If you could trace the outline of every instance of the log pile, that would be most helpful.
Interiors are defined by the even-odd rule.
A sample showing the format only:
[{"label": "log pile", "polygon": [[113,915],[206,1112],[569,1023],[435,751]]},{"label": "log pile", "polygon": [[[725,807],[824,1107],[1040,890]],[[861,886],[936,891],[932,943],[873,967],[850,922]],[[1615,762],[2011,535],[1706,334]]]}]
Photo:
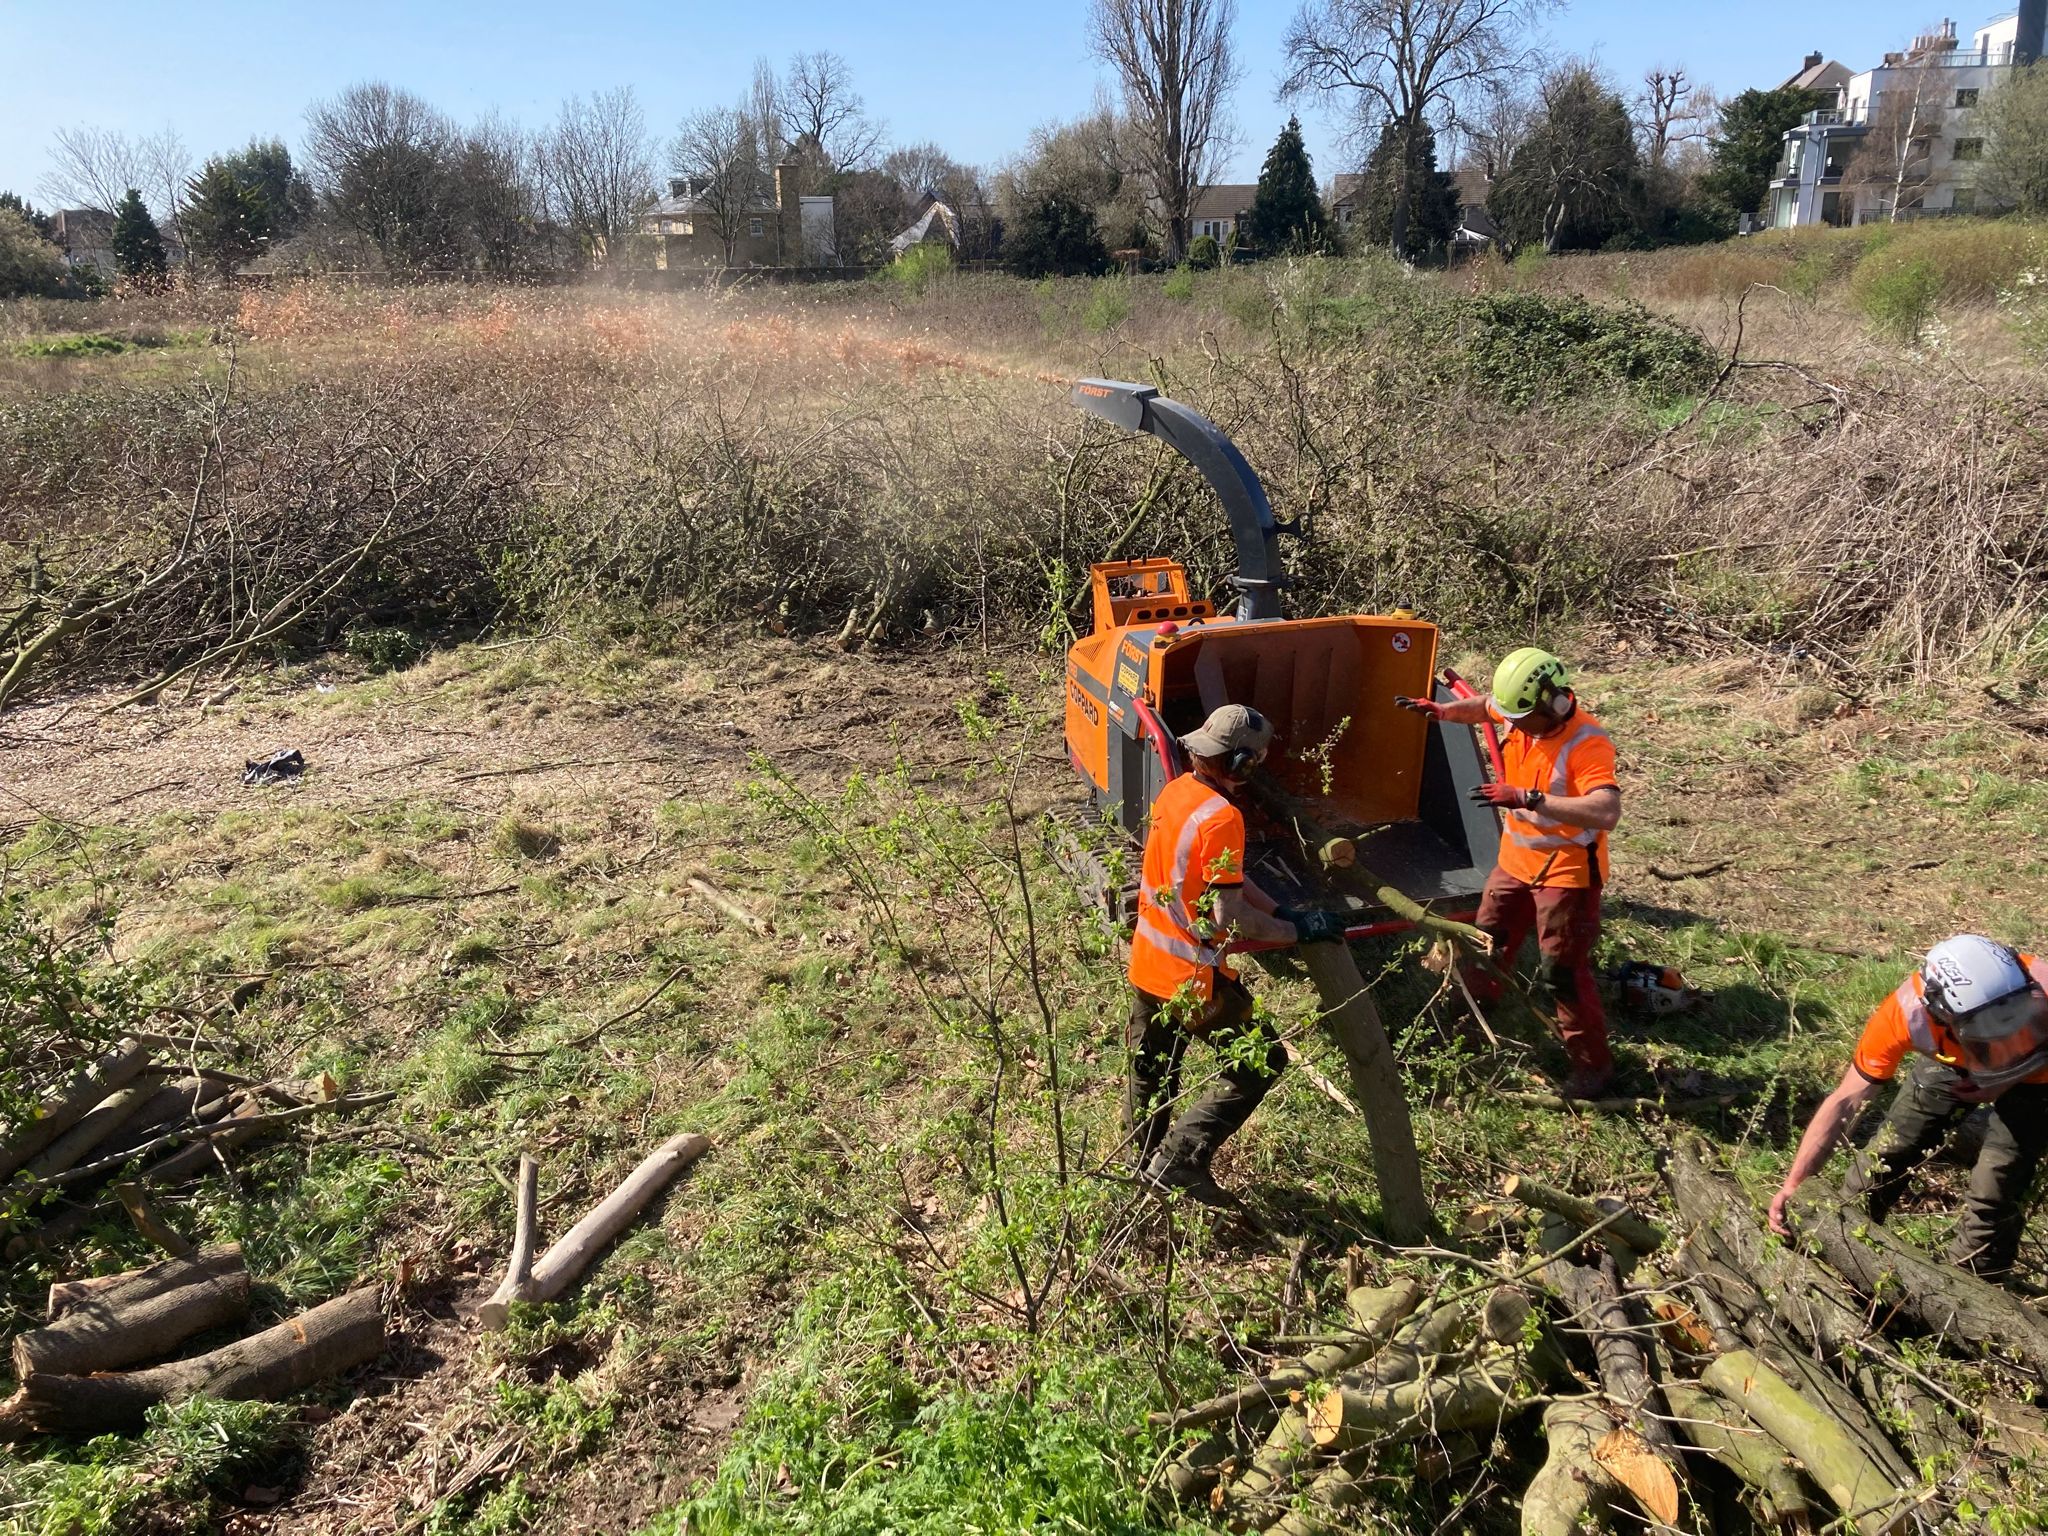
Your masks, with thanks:
[{"label": "log pile", "polygon": [[[1507,1202],[1481,1208],[1485,1230],[1507,1236],[1496,1256],[1464,1255],[1452,1281],[1405,1277],[1349,1291],[1340,1323],[1291,1347],[1233,1389],[1150,1417],[1167,1444],[1150,1491],[1155,1500],[1230,1529],[1298,1536],[1362,1528],[1350,1505],[1411,1501],[1420,1485],[1484,1459],[1485,1482],[1517,1499],[1523,1536],[1557,1536],[1598,1529],[1914,1532],[1968,1528],[1970,1511],[2017,1500],[2006,1457],[2039,1451],[2033,1436],[2003,1432],[1995,1396],[1976,1407],[1923,1368],[1935,1351],[2021,1396],[2048,1377],[2048,1325],[2026,1304],[1817,1199],[1805,1205],[1801,1245],[1767,1239],[1756,1208],[1692,1146],[1670,1155],[1664,1175],[1680,1221],[1671,1232],[1611,1199],[1590,1199],[1522,1177],[1506,1181]],[[1418,1265],[1446,1250],[1411,1250]]]},{"label": "log pile", "polygon": [[390,1100],[390,1093],[343,1094],[329,1076],[303,1083],[253,1080],[189,1063],[170,1065],[171,1043],[146,1037],[123,1040],[106,1055],[47,1087],[34,1111],[0,1133],[0,1228],[10,1260],[70,1238],[111,1206],[125,1211],[145,1238],[178,1257],[191,1248],[150,1205],[149,1191],[176,1186],[223,1165],[227,1153],[306,1119],[360,1109]]},{"label": "log pile", "polygon": [[233,1400],[280,1398],[374,1359],[384,1351],[384,1312],[377,1287],[360,1288],[262,1331],[192,1356],[166,1359],[200,1334],[245,1321],[250,1309],[250,1280],[238,1245],[224,1243],[118,1275],[53,1285],[44,1326],[16,1336],[11,1361],[20,1388],[0,1406],[0,1441],[15,1441],[43,1433],[94,1434],[139,1429],[150,1406],[203,1394]]}]

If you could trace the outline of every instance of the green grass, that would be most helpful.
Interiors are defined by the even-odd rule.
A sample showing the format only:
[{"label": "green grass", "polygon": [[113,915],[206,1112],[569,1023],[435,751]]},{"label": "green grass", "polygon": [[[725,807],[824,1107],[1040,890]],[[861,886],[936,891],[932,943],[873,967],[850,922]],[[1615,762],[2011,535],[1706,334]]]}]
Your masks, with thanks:
[{"label": "green grass", "polygon": [[7,345],[6,355],[24,359],[66,359],[113,355],[133,350],[198,347],[210,342],[209,331],[140,332],[119,336],[105,332],[76,333],[14,342]]}]

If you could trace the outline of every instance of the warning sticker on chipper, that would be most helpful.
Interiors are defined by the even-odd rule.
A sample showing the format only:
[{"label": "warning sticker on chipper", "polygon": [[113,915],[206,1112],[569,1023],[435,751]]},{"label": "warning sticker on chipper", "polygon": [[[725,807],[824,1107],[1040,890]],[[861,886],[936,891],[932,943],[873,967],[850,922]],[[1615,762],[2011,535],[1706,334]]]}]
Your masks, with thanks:
[{"label": "warning sticker on chipper", "polygon": [[1406,632],[1397,632],[1391,636],[1392,649],[1397,653],[1405,654],[1411,648],[1411,636]]}]

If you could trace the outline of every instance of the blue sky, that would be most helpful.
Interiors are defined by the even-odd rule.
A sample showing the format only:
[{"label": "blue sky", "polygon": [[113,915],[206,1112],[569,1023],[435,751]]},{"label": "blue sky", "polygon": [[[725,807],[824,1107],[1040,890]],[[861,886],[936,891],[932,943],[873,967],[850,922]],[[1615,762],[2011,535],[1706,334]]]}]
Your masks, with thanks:
[{"label": "blue sky", "polygon": [[[935,139],[960,160],[995,165],[1016,151],[1033,124],[1084,110],[1101,75],[1083,45],[1086,0],[991,5],[970,0],[779,0],[771,5],[609,0],[436,0],[433,4],[343,1],[315,6],[259,1],[0,0],[0,187],[35,195],[53,128],[84,123],[145,133],[172,123],[197,155],[238,146],[253,135],[280,135],[296,148],[306,103],[360,79],[381,78],[419,93],[464,120],[494,108],[531,124],[549,117],[563,95],[630,83],[664,135],[685,112],[738,98],[756,57],[824,47],[845,56],[869,105],[899,142]],[[1859,68],[1929,24],[1924,4],[1791,5],[1779,0],[1719,0],[1662,6],[1619,0],[1580,0],[1552,15],[1548,40],[1559,51],[1591,54],[1626,83],[1655,61],[1679,62],[1724,93],[1781,80],[1814,48]],[[1230,179],[1251,180],[1286,111],[1274,101],[1281,38],[1296,0],[1241,0],[1237,40],[1246,75],[1235,106],[1242,139]],[[1337,170],[1331,125],[1312,107],[1302,115],[1321,174]],[[1990,12],[1956,16],[1965,36]]]}]

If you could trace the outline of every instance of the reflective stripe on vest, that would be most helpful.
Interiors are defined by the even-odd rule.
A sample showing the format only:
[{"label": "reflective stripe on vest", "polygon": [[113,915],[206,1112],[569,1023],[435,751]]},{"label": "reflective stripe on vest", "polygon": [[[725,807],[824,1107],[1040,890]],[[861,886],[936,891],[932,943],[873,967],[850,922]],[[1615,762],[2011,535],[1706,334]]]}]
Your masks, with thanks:
[{"label": "reflective stripe on vest", "polygon": [[[1507,833],[1511,841],[1522,847],[1540,850],[1577,846],[1592,847],[1600,833],[1590,828],[1566,832],[1566,824],[1527,810],[1515,809],[1507,813]],[[1608,734],[1598,724],[1584,723],[1566,742],[1555,758],[1546,794],[1563,795],[1569,792],[1569,768],[1571,756],[1580,744],[1590,738],[1608,739]],[[1534,835],[1526,835],[1516,827],[1518,823],[1526,824]]]},{"label": "reflective stripe on vest", "polygon": [[1221,960],[1221,951],[1191,943],[1185,938],[1160,926],[1155,920],[1153,912],[1148,910],[1140,914],[1135,933],[1160,950],[1177,958],[1199,966],[1215,966]]},{"label": "reflective stripe on vest", "polygon": [[1168,882],[1171,906],[1167,913],[1191,938],[1195,932],[1197,917],[1185,902],[1184,891],[1189,863],[1196,838],[1202,826],[1229,808],[1227,801],[1220,794],[1214,795],[1187,816],[1177,840]]},{"label": "reflective stripe on vest", "polygon": [[[1168,955],[1197,966],[1213,967],[1221,962],[1223,950],[1203,944],[1197,934],[1197,918],[1185,899],[1184,890],[1195,843],[1202,826],[1229,808],[1229,803],[1221,794],[1213,794],[1186,817],[1177,838],[1172,863],[1163,892],[1141,890],[1141,905],[1134,938],[1141,938]],[[1157,898],[1164,894],[1164,904]]]}]

